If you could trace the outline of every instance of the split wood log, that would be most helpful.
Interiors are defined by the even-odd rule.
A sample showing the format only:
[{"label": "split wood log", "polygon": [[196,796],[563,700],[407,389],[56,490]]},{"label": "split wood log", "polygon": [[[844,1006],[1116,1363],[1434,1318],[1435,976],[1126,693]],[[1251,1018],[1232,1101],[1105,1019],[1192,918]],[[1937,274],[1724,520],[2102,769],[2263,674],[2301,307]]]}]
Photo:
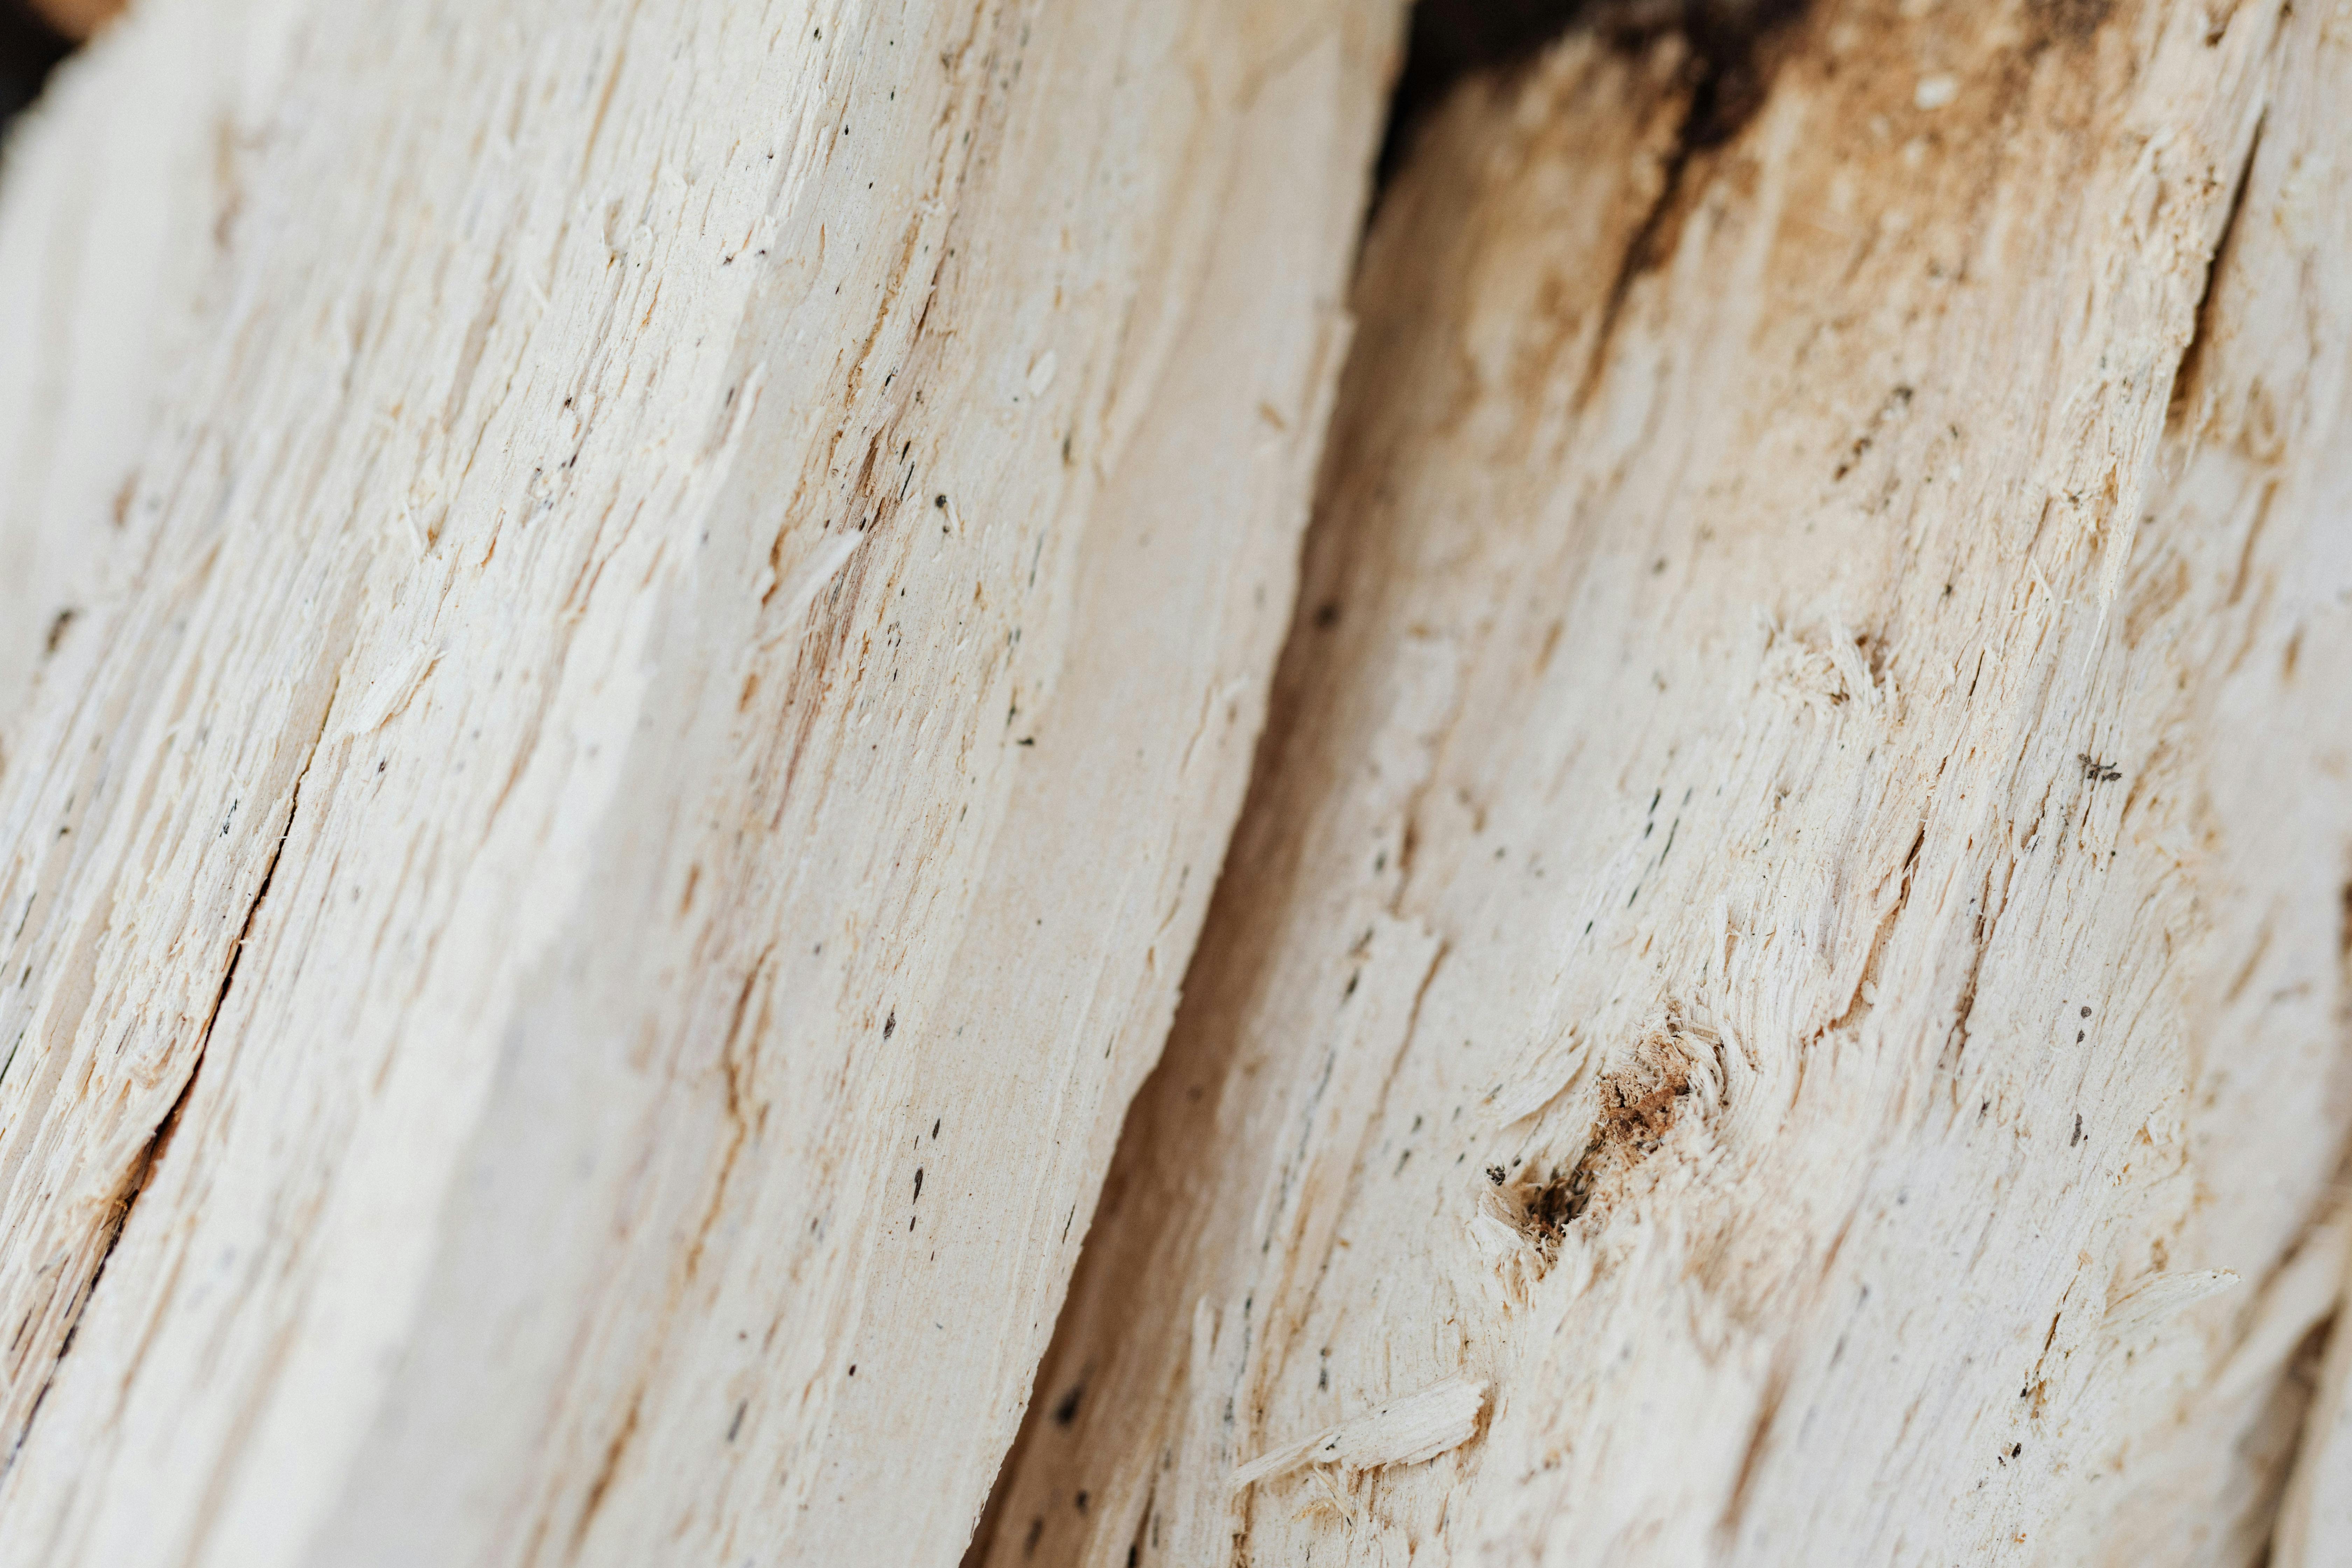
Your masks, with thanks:
[{"label": "split wood log", "polygon": [[[1829,0],[1762,43],[1744,123],[1727,68],[1696,75],[1678,48],[1567,40],[1529,73],[1458,94],[1383,202],[1268,739],[1165,1059],[1139,1099],[985,1544],[991,1563],[2252,1563],[2261,1561],[2347,1246],[2332,1189],[2352,1101],[2345,968],[2352,779],[2352,182],[2339,118],[2352,93],[2352,7],[2154,0],[1961,6]],[[1465,1383],[1491,1390],[1447,1452],[1384,1468],[1291,1462],[1297,1442]],[[2340,1335],[2296,1505],[2298,1563],[2347,1561],[2352,1487]]]},{"label": "split wood log", "polygon": [[954,1562],[1012,1437],[1132,1089],[1156,1054],[1234,811],[1289,605],[1312,468],[1349,331],[1340,309],[1398,18],[1378,0],[898,4],[152,0],[101,37],[10,156],[0,249],[8,317],[0,460],[0,1560],[13,1565]]}]

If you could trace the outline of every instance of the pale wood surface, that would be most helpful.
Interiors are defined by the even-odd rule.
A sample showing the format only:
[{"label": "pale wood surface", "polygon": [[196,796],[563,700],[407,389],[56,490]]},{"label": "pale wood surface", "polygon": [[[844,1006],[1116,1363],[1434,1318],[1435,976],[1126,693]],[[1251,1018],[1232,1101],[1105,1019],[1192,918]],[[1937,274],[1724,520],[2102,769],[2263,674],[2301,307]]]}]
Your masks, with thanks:
[{"label": "pale wood surface", "polygon": [[1130,1089],[1155,1053],[1242,784],[1290,599],[1308,479],[1347,336],[1341,297],[1397,24],[1389,4],[685,5],[153,0],[108,35],[69,86],[151,122],[59,108],[16,149],[0,216],[0,267],[50,333],[3,378],[37,423],[0,468],[0,560],[42,563],[9,587],[1,785],[0,1321],[1,1562],[18,1565],[955,1561],[1013,1430]]},{"label": "pale wood surface", "polygon": [[[1769,96],[1727,145],[1677,141],[1687,101],[1670,44],[1639,58],[1570,41],[1529,77],[1460,97],[1386,200],[1358,289],[1363,326],[1343,392],[1268,741],[1163,1065],[1140,1096],[1010,1473],[990,1563],[2252,1563],[2262,1548],[2346,1247],[2331,1191],[2347,1118],[2343,889],[2352,871],[2352,412],[2341,107],[2352,91],[2344,5],[2114,6],[1822,5],[1769,50]],[[1421,1464],[1241,1468],[1457,1378],[1491,1385],[1482,1428]]]},{"label": "pale wood surface", "polygon": [[70,668],[88,643],[70,635],[87,607],[122,596],[143,553],[131,522],[132,477],[207,311],[223,217],[235,204],[234,164],[218,132],[238,121],[240,28],[221,26],[227,5],[163,5],[60,65],[37,105],[9,129],[0,205],[0,273],[11,289],[11,307],[0,312],[0,777],[19,752],[32,688],[50,668]]},{"label": "pale wood surface", "polygon": [[[977,1557],[991,1564],[1694,1563],[2324,1564],[2352,1559],[2352,1354],[2339,1333],[2352,1247],[2341,1163],[2352,1107],[2352,5],[1824,1],[1762,48],[1752,118],[1674,43],[1563,46],[1453,103],[1385,199],[1349,317],[1339,304],[1399,15],[1391,0],[830,5],[149,0],[59,76],[0,189],[0,1564],[951,1563],[1036,1388]],[[1298,608],[1242,828],[1207,909],[1296,589]],[[1296,531],[1337,391],[1303,578]],[[1169,1058],[1119,1122],[1177,1005]]]}]

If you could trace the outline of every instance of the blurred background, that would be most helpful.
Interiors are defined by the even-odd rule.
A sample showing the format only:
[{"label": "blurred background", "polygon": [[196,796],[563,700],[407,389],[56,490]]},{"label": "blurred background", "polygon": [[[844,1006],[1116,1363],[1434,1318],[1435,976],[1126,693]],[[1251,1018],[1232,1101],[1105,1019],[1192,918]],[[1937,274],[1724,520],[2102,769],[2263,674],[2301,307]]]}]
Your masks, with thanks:
[{"label": "blurred background", "polygon": [[[68,39],[26,0],[0,0],[0,126],[12,119],[37,96],[49,69],[64,56],[69,47]],[[53,0],[62,13],[66,0]]]}]

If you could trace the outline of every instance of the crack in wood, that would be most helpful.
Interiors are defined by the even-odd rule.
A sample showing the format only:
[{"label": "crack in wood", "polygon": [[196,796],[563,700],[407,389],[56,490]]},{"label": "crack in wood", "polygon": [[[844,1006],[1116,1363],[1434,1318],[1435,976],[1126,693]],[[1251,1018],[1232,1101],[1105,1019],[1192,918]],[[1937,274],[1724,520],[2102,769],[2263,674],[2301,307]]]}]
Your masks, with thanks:
[{"label": "crack in wood", "polygon": [[131,1211],[152,1182],[156,1167],[173,1137],[203,1068],[215,1026],[236,977],[243,952],[259,910],[268,897],[299,808],[300,791],[325,736],[337,679],[320,710],[320,723],[293,783],[287,817],[244,917],[192,1056],[186,1077],[173,1100],[131,1165],[108,1208],[108,1227],[94,1267],[66,1312],[66,1327],[58,1350],[0,1468],[0,1479],[5,1478],[32,1432],[43,1405],[72,1346],[83,1315],[90,1303],[126,1228]]},{"label": "crack in wood", "polygon": [[2254,164],[2260,151],[2269,111],[2266,104],[2257,118],[2246,149],[2237,169],[2223,222],[2209,258],[2197,304],[2193,311],[2191,333],[2177,363],[2167,414],[2167,428],[2176,427],[2186,416],[2200,383],[2204,351],[2211,337],[2215,287],[2232,253]]},{"label": "crack in wood", "polygon": [[1586,369],[1570,406],[1581,412],[1597,388],[1625,305],[1638,278],[1661,268],[1670,257],[1694,198],[1689,173],[1695,158],[1730,142],[1761,108],[1769,93],[1771,61],[1764,46],[1801,16],[1808,0],[1746,0],[1711,5],[1705,0],[1685,0],[1677,17],[1663,25],[1648,19],[1645,8],[1632,4],[1601,8],[1594,29],[1623,51],[1647,48],[1666,34],[1680,34],[1691,51],[1685,69],[1686,100],[1672,144],[1664,157],[1659,192],[1625,246],[1605,299]]}]

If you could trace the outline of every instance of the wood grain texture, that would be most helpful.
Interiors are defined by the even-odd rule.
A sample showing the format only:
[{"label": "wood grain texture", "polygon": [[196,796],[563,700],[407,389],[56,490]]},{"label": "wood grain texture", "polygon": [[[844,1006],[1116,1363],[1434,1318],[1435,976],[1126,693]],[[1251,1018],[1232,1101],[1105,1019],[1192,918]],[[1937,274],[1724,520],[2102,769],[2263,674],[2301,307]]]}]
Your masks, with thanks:
[{"label": "wood grain texture", "polygon": [[[70,89],[147,122],[58,106],[10,163],[0,264],[60,333],[1,381],[47,424],[0,468],[0,559],[47,563],[9,587],[0,793],[0,1560],[15,1565],[955,1561],[1016,1423],[1130,1090],[1154,1057],[1242,784],[1295,582],[1297,530],[1348,326],[1340,308],[1398,17],[1388,4],[605,4],[155,0],[108,35]],[[114,148],[140,169],[120,188],[79,184]],[[153,302],[153,320],[108,321],[116,294]]]},{"label": "wood grain texture", "polygon": [[88,644],[73,629],[90,606],[121,597],[142,554],[129,514],[139,456],[168,408],[175,379],[202,331],[223,216],[234,205],[232,147],[217,133],[237,121],[237,29],[218,26],[217,6],[158,5],[58,68],[37,108],[10,128],[0,209],[0,268],[16,303],[0,320],[0,773],[20,753],[34,689],[54,666],[61,682]]},{"label": "wood grain texture", "polygon": [[[2264,1545],[2347,1243],[2331,1192],[2348,1119],[2343,890],[2352,871],[2352,597],[2345,201],[2334,112],[2352,85],[2341,5],[1887,5],[1844,0],[1767,39],[1761,106],[1726,141],[1688,133],[1711,106],[1669,41],[1630,55],[1571,38],[1528,73],[1458,94],[1385,199],[1359,284],[1360,346],[1344,385],[1267,742],[1166,1057],[1138,1101],[1004,1489],[990,1563],[2255,1563]],[[1452,1378],[1491,1385],[1478,1435],[1417,1465],[1300,1468],[1235,1492],[1237,1468]]]}]

